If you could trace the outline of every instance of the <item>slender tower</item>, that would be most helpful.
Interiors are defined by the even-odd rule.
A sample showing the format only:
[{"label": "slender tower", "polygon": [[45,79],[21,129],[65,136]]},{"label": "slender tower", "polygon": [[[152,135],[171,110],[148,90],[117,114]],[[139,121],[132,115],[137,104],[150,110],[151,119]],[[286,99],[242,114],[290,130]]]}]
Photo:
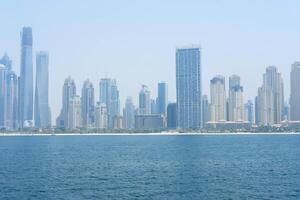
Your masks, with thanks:
[{"label": "slender tower", "polygon": [[20,93],[20,101],[19,105],[20,107],[19,111],[20,113],[19,117],[21,129],[23,126],[24,128],[25,122],[31,122],[33,119],[33,77],[32,44],[33,44],[32,31],[31,27],[24,27],[21,33],[21,55],[20,76],[20,81],[19,85]]}]

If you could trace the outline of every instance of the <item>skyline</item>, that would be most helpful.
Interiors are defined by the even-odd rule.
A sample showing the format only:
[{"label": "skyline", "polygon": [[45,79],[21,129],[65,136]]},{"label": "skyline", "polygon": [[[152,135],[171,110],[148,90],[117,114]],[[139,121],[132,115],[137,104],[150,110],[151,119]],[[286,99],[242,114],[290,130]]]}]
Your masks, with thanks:
[{"label": "skyline", "polygon": [[[132,96],[134,104],[138,105],[138,92],[142,84],[147,85],[153,94],[157,94],[156,83],[162,81],[168,82],[169,88],[169,98],[172,103],[175,99],[175,57],[174,53],[177,46],[193,43],[200,43],[202,47],[203,94],[209,95],[209,80],[217,74],[225,75],[227,83],[230,75],[235,74],[239,75],[245,91],[244,99],[254,98],[261,83],[262,76],[267,66],[276,65],[284,80],[286,101],[289,96],[289,76],[292,63],[299,59],[300,48],[295,45],[299,42],[297,25],[299,20],[299,15],[296,10],[298,2],[292,1],[285,3],[274,1],[243,3],[233,1],[227,2],[195,2],[188,4],[176,2],[162,2],[126,4],[124,10],[120,9],[124,3],[120,2],[111,14],[107,12],[112,7],[112,3],[99,3],[92,1],[85,3],[72,3],[74,11],[65,11],[72,1],[64,1],[59,5],[55,3],[47,2],[42,3],[33,1],[21,2],[16,7],[16,1],[10,1],[3,4],[6,8],[0,15],[3,19],[10,19],[3,22],[5,27],[1,33],[0,41],[1,47],[0,56],[6,51],[13,61],[13,70],[19,75],[20,57],[20,29],[24,26],[32,26],[34,41],[33,52],[48,50],[50,59],[49,64],[49,96],[53,122],[60,111],[61,97],[61,88],[66,77],[70,75],[80,89],[87,77],[92,81],[95,87],[95,97],[99,96],[97,86],[100,78],[106,77],[116,79],[120,93],[121,107],[124,107],[126,96]],[[130,74],[138,74],[133,81]],[[251,15],[254,9],[257,15]],[[50,15],[54,10],[57,15]],[[78,10],[83,15],[77,16]],[[12,14],[19,11],[17,16]],[[87,71],[82,73],[83,67]],[[178,11],[183,15],[177,15]],[[12,8],[17,10],[12,12]],[[34,17],[39,14],[39,18]]]}]

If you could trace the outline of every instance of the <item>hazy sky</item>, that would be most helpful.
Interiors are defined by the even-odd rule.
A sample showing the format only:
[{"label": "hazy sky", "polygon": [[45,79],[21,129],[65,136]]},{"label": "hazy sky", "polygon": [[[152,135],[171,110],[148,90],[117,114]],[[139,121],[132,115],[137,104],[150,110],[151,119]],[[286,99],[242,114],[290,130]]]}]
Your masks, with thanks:
[{"label": "hazy sky", "polygon": [[138,94],[141,84],[145,84],[150,87],[152,96],[156,96],[157,81],[166,81],[169,85],[169,97],[171,101],[175,100],[175,47],[189,44],[202,44],[202,65],[204,93],[209,94],[209,81],[214,75],[221,74],[227,77],[232,74],[240,75],[245,89],[245,99],[255,97],[258,86],[262,84],[262,75],[268,65],[276,65],[284,77],[287,100],[289,93],[289,79],[290,67],[293,62],[300,59],[300,1],[265,0],[237,1],[189,0],[185,1],[167,0],[136,1],[64,0],[43,1],[31,0],[2,0],[0,16],[1,21],[0,42],[0,56],[6,51],[13,60],[13,69],[19,74],[20,62],[20,31],[23,26],[29,26],[33,27],[34,52],[41,50],[49,50],[50,58],[50,103],[54,120],[57,116],[61,107],[62,86],[65,78],[69,75],[75,79],[78,94],[80,94],[83,81],[89,77],[93,82],[96,92],[96,99],[98,99],[99,89],[98,83],[100,78],[107,77],[116,78],[119,87],[122,107],[126,96],[133,96],[136,105],[138,101]]}]

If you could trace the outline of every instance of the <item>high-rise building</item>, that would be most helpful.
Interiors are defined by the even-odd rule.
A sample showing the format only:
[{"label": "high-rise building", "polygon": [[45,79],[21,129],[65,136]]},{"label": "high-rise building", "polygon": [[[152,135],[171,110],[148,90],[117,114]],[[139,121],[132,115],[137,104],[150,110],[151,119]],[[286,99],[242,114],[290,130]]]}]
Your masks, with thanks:
[{"label": "high-rise building", "polygon": [[244,117],[245,121],[249,121],[251,125],[252,124],[254,123],[254,106],[252,101],[251,100],[247,100],[249,101],[244,105],[245,111]]},{"label": "high-rise building", "polygon": [[95,125],[97,129],[107,129],[108,127],[108,117],[106,104],[101,104],[98,102],[95,108]]},{"label": "high-rise building", "polygon": [[10,130],[14,130],[18,129],[19,126],[18,121],[18,78],[16,74],[12,71],[9,71],[7,75],[6,84],[6,91],[5,118],[5,124],[6,129]]},{"label": "high-rise building", "polygon": [[33,65],[32,46],[33,42],[32,35],[32,31],[31,27],[24,27],[21,34],[21,63],[19,89],[19,112],[20,126],[22,127],[26,124],[31,122],[33,119]]},{"label": "high-rise building", "polygon": [[57,126],[63,128],[68,128],[69,126],[69,110],[70,100],[77,95],[76,94],[76,86],[74,80],[70,77],[68,77],[65,81],[63,87],[62,107],[62,108],[61,112],[57,119]]},{"label": "high-rise building", "polygon": [[201,128],[202,117],[201,104],[202,91],[201,78],[201,59],[200,55],[201,49],[198,47],[189,47],[187,48],[180,48],[176,49],[176,84],[177,106],[177,126],[182,129],[197,128]]},{"label": "high-rise building", "polygon": [[157,103],[158,102],[153,99],[150,99],[150,111],[151,109],[150,114],[157,114],[158,112]]},{"label": "high-rise building", "polygon": [[81,101],[79,96],[74,96],[69,100],[68,119],[68,124],[67,129],[71,130],[80,129],[82,126],[81,108]]},{"label": "high-rise building", "polygon": [[169,103],[167,107],[167,128],[170,129],[176,129],[177,127],[177,107],[176,103]]},{"label": "high-rise building", "polygon": [[291,85],[290,104],[290,117],[291,121],[300,121],[300,62],[294,62],[292,65],[292,66],[290,77]]},{"label": "high-rise building", "polygon": [[6,112],[6,99],[7,81],[7,77],[8,71],[6,67],[2,64],[0,64],[0,128],[5,128]]},{"label": "high-rise building", "polygon": [[108,128],[112,129],[113,127],[113,120],[115,116],[119,116],[120,114],[120,106],[119,93],[115,79],[114,79],[105,78],[100,80],[100,94],[99,101],[102,105],[103,102],[105,104],[107,108],[108,118]]},{"label": "high-rise building", "polygon": [[226,94],[225,83],[225,79],[224,77],[219,75],[219,76],[214,77],[210,82],[211,103],[210,106],[210,121],[215,122],[226,121]]},{"label": "high-rise building", "polygon": [[210,120],[209,111],[209,103],[207,95],[203,95],[202,98],[202,121],[203,127],[205,127],[207,122]]},{"label": "high-rise building", "polygon": [[269,125],[278,124],[283,120],[284,98],[284,94],[283,81],[280,73],[278,73],[277,68],[273,66],[269,66],[271,67],[267,67],[266,72],[263,76],[263,85],[258,90],[258,121],[260,125]]},{"label": "high-rise building", "polygon": [[158,83],[158,94],[156,102],[157,112],[159,114],[163,114],[161,115],[166,116],[167,112],[168,95],[168,90],[167,83],[163,82],[159,82],[161,83]]},{"label": "high-rise building", "polygon": [[18,78],[14,72],[12,70],[12,62],[6,53],[4,55],[0,61],[0,127],[5,129],[8,130],[16,130],[18,127]]},{"label": "high-rise building", "polygon": [[142,87],[139,93],[139,114],[142,115],[147,115],[151,114],[151,105],[150,96],[150,92],[147,86],[146,85],[142,85]]},{"label": "high-rise building", "polygon": [[135,111],[135,107],[133,103],[133,101],[131,97],[127,97],[125,102],[125,106],[123,110],[124,124],[126,129],[133,129],[134,127],[134,121]]},{"label": "high-rise building", "polygon": [[82,124],[84,128],[92,128],[94,125],[94,111],[95,107],[94,98],[94,88],[92,82],[89,81],[91,80],[86,80],[83,85],[82,90],[82,107],[81,111],[82,115]]},{"label": "high-rise building", "polygon": [[240,84],[240,77],[236,75],[233,75],[229,77],[229,94],[228,113],[228,120],[231,121],[244,121],[244,112],[243,93],[243,88]]},{"label": "high-rise building", "polygon": [[41,51],[36,54],[36,80],[35,85],[36,83],[35,92],[35,101],[34,112],[35,126],[41,128],[51,127],[50,110],[49,104],[48,100],[49,76],[48,68],[49,62],[49,57],[48,52]]}]

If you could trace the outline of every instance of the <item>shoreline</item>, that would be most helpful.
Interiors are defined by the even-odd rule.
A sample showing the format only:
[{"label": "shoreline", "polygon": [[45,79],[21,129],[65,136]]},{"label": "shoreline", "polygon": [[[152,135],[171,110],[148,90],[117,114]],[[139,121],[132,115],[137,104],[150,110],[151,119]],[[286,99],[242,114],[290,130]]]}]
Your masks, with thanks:
[{"label": "shoreline", "polygon": [[224,136],[245,135],[300,135],[300,132],[284,132],[264,133],[243,132],[239,133],[221,133],[217,132],[213,133],[179,133],[175,132],[177,133],[0,133],[0,137],[4,137],[27,136]]}]

